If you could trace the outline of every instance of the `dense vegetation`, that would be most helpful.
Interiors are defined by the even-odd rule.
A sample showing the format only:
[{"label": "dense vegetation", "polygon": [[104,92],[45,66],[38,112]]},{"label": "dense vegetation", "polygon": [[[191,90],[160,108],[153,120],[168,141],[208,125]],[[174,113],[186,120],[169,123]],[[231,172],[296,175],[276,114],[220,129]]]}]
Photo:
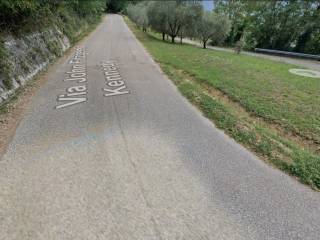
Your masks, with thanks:
[{"label": "dense vegetation", "polygon": [[251,49],[255,47],[272,49],[285,50],[316,54],[320,53],[320,0],[279,0],[269,1],[263,0],[259,1],[239,0],[214,0],[215,8],[215,12],[228,15],[232,22],[232,29],[225,43],[229,45],[233,45],[241,39],[245,42],[245,47]]},{"label": "dense vegetation", "polygon": [[47,24],[51,24],[54,20],[58,20],[63,23],[67,23],[72,20],[72,17],[84,18],[89,21],[94,21],[102,14],[100,14],[105,7],[105,0],[89,0],[91,1],[83,0],[39,0],[0,0],[0,27],[1,31],[12,31],[14,32],[28,30],[45,26]]},{"label": "dense vegetation", "polygon": [[107,11],[112,13],[116,13],[120,12],[125,9],[129,1],[127,0],[106,0],[106,5]]},{"label": "dense vegetation", "polygon": [[149,27],[155,31],[160,32],[162,35],[163,40],[165,40],[165,35],[170,36],[172,44],[179,35],[181,42],[183,37],[197,38],[201,40],[205,49],[206,47],[206,42],[210,39],[214,42],[223,42],[230,29],[230,22],[226,15],[216,13],[207,11],[205,12],[200,1],[175,1],[143,1],[136,4],[129,4],[126,10],[129,17],[133,21],[145,31]]},{"label": "dense vegetation", "polygon": [[141,23],[150,27],[154,30],[170,36],[173,42],[176,36],[185,36],[200,39],[205,44],[205,40],[210,39],[213,45],[236,46],[240,45],[247,49],[262,48],[301,52],[305,53],[320,54],[320,0],[275,0],[271,1],[263,0],[259,1],[245,0],[214,0],[214,12],[216,17],[210,15],[210,13],[203,14],[200,9],[202,6],[200,1],[173,0],[171,1],[138,1],[137,5],[133,6],[137,1],[127,1],[123,0],[118,2],[119,9],[124,8],[129,4],[127,11],[129,18],[142,27]]},{"label": "dense vegetation", "polygon": [[245,55],[241,55],[220,51],[208,51],[189,45],[181,45],[167,43],[162,41],[162,35],[153,32],[147,33],[138,30],[129,20],[129,25],[139,39],[146,47],[165,72],[175,83],[183,94],[202,111],[204,115],[215,122],[216,126],[222,129],[233,138],[253,151],[270,163],[298,177],[301,181],[309,184],[315,188],[320,189],[320,157],[319,153],[320,133],[320,100],[318,96],[320,91],[320,83],[318,79],[304,77],[292,75],[287,71],[294,66],[265,59]]}]

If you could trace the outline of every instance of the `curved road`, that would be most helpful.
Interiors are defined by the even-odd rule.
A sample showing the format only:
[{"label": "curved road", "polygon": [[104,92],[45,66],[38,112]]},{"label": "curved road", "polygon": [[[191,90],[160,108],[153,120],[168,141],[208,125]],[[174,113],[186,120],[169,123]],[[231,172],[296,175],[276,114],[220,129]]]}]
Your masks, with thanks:
[{"label": "curved road", "polygon": [[162,73],[125,24],[121,16],[109,15],[90,36],[71,56],[48,73],[48,82],[37,92],[7,151],[0,162],[0,240],[69,240],[128,239],[132,240],[173,239],[224,239],[228,240],[253,239],[320,239],[320,194],[302,185],[290,177],[264,163],[217,129],[181,96],[171,82]]}]

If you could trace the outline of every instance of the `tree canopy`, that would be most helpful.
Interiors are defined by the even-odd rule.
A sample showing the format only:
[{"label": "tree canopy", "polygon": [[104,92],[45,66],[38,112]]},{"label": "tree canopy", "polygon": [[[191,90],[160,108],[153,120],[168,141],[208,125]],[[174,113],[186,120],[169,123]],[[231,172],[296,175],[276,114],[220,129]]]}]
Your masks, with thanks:
[{"label": "tree canopy", "polygon": [[[225,36],[229,30],[228,20],[226,16],[221,16],[218,14],[206,13],[204,18],[204,10],[202,4],[198,1],[172,0],[170,1],[143,1],[136,4],[130,4],[127,8],[127,14],[136,24],[144,29],[148,26],[155,31],[161,33],[164,41],[165,39],[165,35],[171,36],[171,42],[174,43],[177,36],[181,38],[186,37],[200,38],[202,41],[204,37],[199,35],[199,26],[203,26],[206,24],[200,24],[208,21],[210,25],[214,27],[205,41],[205,44],[210,38],[218,40]],[[210,22],[207,16],[212,16],[213,16]],[[204,30],[204,27],[200,28]]]},{"label": "tree canopy", "polygon": [[226,16],[215,14],[217,13],[211,12],[205,12],[201,18],[197,21],[196,27],[196,31],[198,36],[202,42],[203,44],[203,48],[206,48],[207,40],[211,39],[216,43],[221,43],[226,37],[230,30],[231,25],[229,20]]},{"label": "tree canopy", "polygon": [[[139,7],[145,9],[140,14],[137,7],[135,11],[143,17],[145,23],[148,22],[148,26],[155,31],[162,33],[164,40],[166,34],[171,37],[171,41],[174,42],[176,37],[190,37],[200,39],[202,42],[210,40],[215,45],[236,46],[240,41],[245,49],[263,48],[316,54],[320,54],[320,0],[225,0],[214,0],[214,14],[204,12],[201,1],[172,0],[170,1],[145,1],[138,3]],[[136,1],[129,1],[132,3],[138,2]],[[205,36],[210,35],[209,39]]]},{"label": "tree canopy", "polygon": [[83,0],[13,0],[0,0],[0,26],[2,29],[16,28],[22,25],[26,22],[31,20],[45,18],[51,15],[57,15],[65,10],[72,11],[80,17],[85,17],[89,15],[94,15],[99,16],[98,12],[102,12],[105,7],[105,0],[89,0],[91,1]]},{"label": "tree canopy", "polygon": [[240,38],[244,38],[246,48],[252,48],[256,47],[282,50],[295,51],[309,53],[319,54],[320,50],[320,0],[311,0],[307,1],[303,0],[277,0],[269,1],[263,0],[259,1],[239,0],[214,0],[215,4],[215,12],[228,15],[232,23],[231,31],[225,43],[233,46]]}]

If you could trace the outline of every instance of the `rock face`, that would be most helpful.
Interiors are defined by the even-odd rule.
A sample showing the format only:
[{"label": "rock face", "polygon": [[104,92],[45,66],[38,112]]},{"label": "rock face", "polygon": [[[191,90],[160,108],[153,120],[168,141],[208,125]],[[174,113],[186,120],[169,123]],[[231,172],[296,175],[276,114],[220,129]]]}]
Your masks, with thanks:
[{"label": "rock face", "polygon": [[9,35],[4,38],[4,46],[8,55],[6,59],[6,72],[0,72],[0,104],[5,100],[19,88],[27,83],[27,81],[31,79],[41,71],[45,69],[49,62],[58,56],[61,56],[70,46],[70,41],[56,26],[41,32],[35,32],[22,36],[17,37],[13,35]]}]

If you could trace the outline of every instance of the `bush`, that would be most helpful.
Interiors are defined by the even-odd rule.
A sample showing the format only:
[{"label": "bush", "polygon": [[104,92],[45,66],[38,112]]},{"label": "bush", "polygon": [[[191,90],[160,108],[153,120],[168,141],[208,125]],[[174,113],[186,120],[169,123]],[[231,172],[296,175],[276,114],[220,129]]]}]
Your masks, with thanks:
[{"label": "bush", "polygon": [[28,25],[33,25],[38,26],[39,24],[43,25],[45,19],[51,16],[55,16],[59,15],[59,11],[67,10],[67,12],[71,11],[78,15],[78,17],[83,18],[91,18],[96,19],[105,8],[105,0],[37,0],[0,0],[0,26],[2,31],[7,30],[11,31],[22,27],[27,23],[31,23]]},{"label": "bush", "polygon": [[1,0],[0,3],[0,20],[1,28],[6,27],[9,25],[14,25],[19,24],[25,21],[25,19],[31,16],[36,13],[39,7],[40,6],[39,1],[29,0],[14,0],[16,1],[8,0]]},{"label": "bush", "polygon": [[12,87],[12,83],[11,81],[9,71],[10,73],[10,64],[6,61],[8,57],[8,55],[3,42],[1,38],[0,40],[0,77],[4,78],[3,79],[3,84],[6,89],[11,89]]},{"label": "bush", "polygon": [[240,54],[243,49],[244,45],[244,41],[242,38],[236,42],[235,47],[235,53]]}]

